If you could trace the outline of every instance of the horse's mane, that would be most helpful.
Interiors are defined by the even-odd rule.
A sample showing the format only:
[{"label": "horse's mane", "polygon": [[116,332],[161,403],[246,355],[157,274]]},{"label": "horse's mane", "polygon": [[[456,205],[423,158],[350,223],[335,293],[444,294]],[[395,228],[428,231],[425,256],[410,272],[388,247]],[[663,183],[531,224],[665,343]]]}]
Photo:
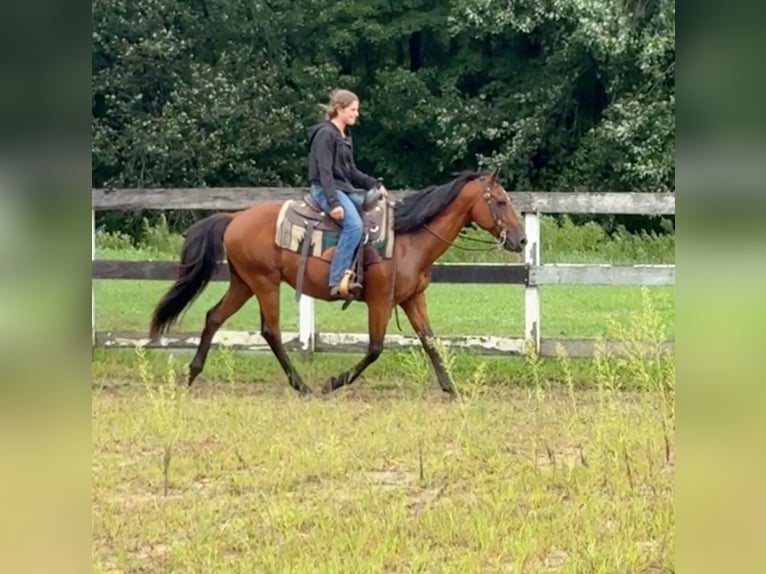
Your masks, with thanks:
[{"label": "horse's mane", "polygon": [[394,221],[394,232],[399,233],[405,233],[414,231],[427,224],[447,206],[453,201],[465,184],[482,176],[481,172],[469,171],[462,171],[452,181],[440,186],[433,185],[414,192],[404,197],[395,204]]}]

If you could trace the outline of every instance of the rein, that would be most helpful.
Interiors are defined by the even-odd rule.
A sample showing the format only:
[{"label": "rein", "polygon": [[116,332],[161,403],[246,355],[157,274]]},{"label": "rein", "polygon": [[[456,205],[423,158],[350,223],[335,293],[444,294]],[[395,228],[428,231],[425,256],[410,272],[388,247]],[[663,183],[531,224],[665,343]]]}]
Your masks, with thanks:
[{"label": "rein", "polygon": [[479,243],[490,244],[492,247],[482,248],[476,248],[464,247],[446,239],[436,232],[427,224],[422,226],[433,235],[439,239],[445,242],[452,247],[465,251],[476,251],[480,252],[489,251],[496,249],[502,249],[502,246],[505,241],[507,231],[501,226],[500,217],[497,206],[491,200],[491,194],[488,186],[483,193],[483,198],[487,203],[492,217],[499,233],[499,238],[493,241],[476,238],[464,237],[463,239]]},{"label": "rein", "polygon": [[462,238],[468,241],[472,241],[485,244],[489,244],[492,246],[485,248],[477,248],[465,247],[448,240],[435,231],[427,224],[422,226],[437,238],[455,248],[466,251],[473,251],[484,252],[503,248],[502,247],[502,238],[499,240],[489,240],[467,237]]},{"label": "rein", "polygon": [[[491,247],[485,248],[474,248],[464,247],[446,239],[432,229],[429,225],[425,224],[423,227],[433,235],[442,241],[446,242],[451,246],[466,251],[473,251],[484,252],[498,249],[502,249],[502,242],[504,239],[504,235],[498,240],[493,241],[476,238],[466,237],[462,238],[467,240],[491,245]],[[394,305],[394,310],[397,327],[401,333],[402,329],[400,324],[398,312],[398,305]],[[462,229],[460,233],[463,233]]]}]

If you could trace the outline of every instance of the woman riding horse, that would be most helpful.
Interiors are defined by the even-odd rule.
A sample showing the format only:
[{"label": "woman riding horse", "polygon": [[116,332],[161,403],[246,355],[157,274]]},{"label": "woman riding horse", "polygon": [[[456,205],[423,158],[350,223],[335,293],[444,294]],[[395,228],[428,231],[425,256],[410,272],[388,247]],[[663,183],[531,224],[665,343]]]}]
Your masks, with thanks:
[{"label": "woman riding horse", "polygon": [[[401,306],[418,336],[434,368],[439,384],[445,392],[454,394],[454,387],[437,351],[427,313],[425,293],[434,263],[449,247],[463,228],[472,223],[489,232],[503,249],[519,253],[526,243],[524,231],[504,189],[497,179],[498,170],[491,173],[465,172],[446,184],[416,191],[397,202],[394,215],[395,244],[393,257],[371,265],[366,272],[362,297],[368,309],[369,344],[365,356],[353,367],[328,380],[322,387],[322,392],[329,392],[354,381],[382,353],[386,330],[394,306]],[[215,332],[255,294],[261,313],[261,332],[284,371],[291,386],[301,393],[312,393],[297,372],[283,345],[280,327],[280,286],[283,281],[296,287],[300,255],[276,245],[275,236],[282,201],[266,201],[236,213],[218,213],[199,221],[188,229],[182,250],[178,278],[157,304],[151,319],[150,339],[154,340],[169,329],[183,311],[206,288],[225,252],[228,260],[230,284],[222,299],[208,311],[197,351],[190,365],[188,385],[202,372]],[[322,258],[311,257],[306,261],[302,292],[315,299],[330,300],[334,298],[328,286],[330,267]]]},{"label": "woman riding horse", "polygon": [[[329,104],[325,106],[326,120],[312,127],[309,132],[309,168],[310,194],[319,206],[337,222],[341,230],[332,260],[329,275],[330,296],[339,297],[339,285],[344,273],[349,273],[354,253],[362,238],[363,222],[357,208],[361,203],[360,195],[352,193],[355,187],[368,190],[378,185],[383,197],[387,197],[387,189],[375,179],[365,174],[356,168],[353,155],[353,141],[346,128],[355,124],[359,113],[359,99],[354,93],[347,90],[336,90],[331,95]],[[362,287],[359,283],[349,282],[349,292],[359,291]]]}]

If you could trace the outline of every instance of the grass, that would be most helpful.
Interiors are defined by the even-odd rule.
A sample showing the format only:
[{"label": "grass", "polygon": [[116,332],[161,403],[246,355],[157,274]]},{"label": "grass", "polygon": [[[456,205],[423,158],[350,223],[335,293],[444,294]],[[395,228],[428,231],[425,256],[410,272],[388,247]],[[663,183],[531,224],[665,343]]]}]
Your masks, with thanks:
[{"label": "grass", "polygon": [[249,386],[234,393],[209,391],[188,398],[183,429],[169,474],[169,491],[164,496],[163,446],[149,430],[152,410],[142,394],[99,392],[93,397],[93,572],[538,572],[671,572],[674,549],[673,528],[672,460],[667,460],[654,397],[610,397],[609,406],[600,410],[596,396],[577,395],[577,411],[572,411],[569,397],[550,393],[543,404],[528,393],[507,390],[459,405],[395,393],[371,395],[358,388],[333,401],[303,401],[279,389]]},{"label": "grass", "polygon": [[[657,343],[673,335],[673,288],[563,287],[543,288],[543,333],[547,336],[600,336],[625,342],[629,353],[617,359],[600,347],[594,358],[480,357],[442,347],[443,361],[458,387],[459,399],[449,402],[438,389],[427,359],[419,349],[384,354],[357,382],[327,397],[302,398],[289,388],[276,361],[268,354],[234,353],[226,347],[212,351],[202,378],[191,389],[181,384],[191,352],[94,349],[92,367],[92,559],[94,572],[367,572],[662,573],[674,571],[675,357],[660,352]],[[430,288],[429,308],[437,334],[521,334],[523,300],[519,287],[434,285]],[[95,284],[99,329],[142,329],[166,283],[115,281]],[[359,359],[322,353],[307,362],[295,357],[299,370],[313,388]],[[318,327],[323,330],[364,331],[366,325],[361,304],[341,313],[338,306],[318,304]],[[214,283],[188,313],[181,329],[199,330],[203,314],[226,286]],[[253,303],[232,318],[229,328],[258,329]],[[296,306],[285,288],[282,313],[285,329],[295,329]],[[120,258],[148,256],[116,245]]]},{"label": "grass", "polygon": [[[594,386],[594,365],[591,359],[568,358],[565,371],[557,358],[537,357],[532,370],[527,356],[482,356],[469,351],[456,352],[452,350],[450,354],[453,375],[458,384],[472,380],[477,369],[482,370],[482,379],[486,384],[525,387],[538,385],[540,379],[553,383],[562,383],[586,389]],[[284,379],[284,374],[271,353],[235,352],[224,344],[211,351],[200,381],[204,384],[215,383],[269,383]],[[638,309],[632,311],[622,320],[607,319],[604,325],[605,335],[596,338],[596,350],[600,348],[599,340],[622,341],[628,352],[639,354],[641,350],[636,344],[646,344],[655,351],[669,338],[669,328],[663,321],[661,313],[650,294],[650,290],[644,289]],[[386,350],[362,375],[358,384],[375,388],[400,385],[403,380],[411,383],[413,379],[428,385],[435,384],[420,346],[403,351]],[[92,372],[94,381],[106,381],[109,386],[112,380],[129,379],[146,368],[143,363],[137,362],[135,353],[129,349],[97,349],[93,350]],[[330,377],[351,366],[360,359],[359,354],[319,353],[305,360],[299,353],[289,353],[305,381],[315,388]],[[611,377],[620,379],[620,388],[632,389],[646,387],[647,374],[628,370],[621,362],[619,368],[609,372]],[[148,349],[141,358],[154,369],[160,369],[168,351]],[[185,365],[191,361],[193,350],[173,350],[173,354]],[[414,377],[412,365],[419,365],[418,373]]]},{"label": "grass", "polygon": [[[649,299],[667,338],[674,337],[674,287],[592,286],[565,285],[541,287],[543,337],[580,338],[608,337],[610,322],[630,326],[642,308],[644,293]],[[523,333],[523,286],[433,284],[427,291],[429,313],[436,335],[488,335],[521,337]],[[99,330],[133,330],[146,333],[152,309],[171,282],[122,280],[118,281],[95,281],[96,323]],[[173,259],[175,255],[169,253],[179,237],[161,231],[153,231],[152,240],[135,248],[127,237],[101,234],[98,257],[106,259]],[[486,378],[494,384],[530,384],[529,375],[523,359],[516,357],[479,358],[465,352],[456,358],[456,368],[460,377],[465,377],[480,363],[486,365]],[[342,312],[338,303],[316,302],[316,325],[320,332],[367,332],[366,308],[358,302]],[[271,354],[238,353],[225,367],[241,382],[271,382],[283,376]],[[571,258],[600,260],[593,251],[585,253],[591,243],[607,252],[619,252],[617,245],[635,245],[636,239],[606,241],[595,226],[577,228],[563,228],[572,241]],[[223,294],[227,284],[214,281],[187,312],[173,330],[200,333],[205,313]],[[314,357],[313,362],[298,365],[310,384],[318,384],[359,359],[355,356],[323,354]],[[96,349],[92,370],[100,376],[129,374],[137,368],[131,352]],[[390,384],[403,376],[401,354],[387,350],[365,375],[360,385]],[[260,328],[257,302],[251,301],[225,324],[223,329],[256,331]],[[283,284],[281,300],[282,329],[286,331],[298,330],[298,307],[290,287]],[[220,381],[225,378],[223,358],[227,352],[213,349],[202,380]],[[576,384],[586,386],[593,382],[587,361],[572,361]],[[562,376],[555,361],[541,360],[541,368],[549,380],[560,380]],[[659,246],[673,239],[644,239],[643,250],[661,253]],[[413,334],[404,314],[399,312],[402,332]],[[387,331],[392,334],[400,332],[393,317]],[[148,361],[161,360],[164,355],[149,352]],[[547,235],[560,242],[561,232],[555,229]],[[181,360],[188,363],[190,352],[180,352]]]},{"label": "grass", "polygon": [[[172,354],[152,363],[140,352],[136,355],[141,380],[103,380],[93,393],[93,572],[186,571],[190,572],[673,572],[674,549],[673,474],[674,465],[672,359],[655,356],[631,357],[621,364],[604,355],[590,365],[598,382],[589,390],[577,390],[572,384],[550,385],[534,356],[525,359],[535,382],[529,386],[500,388],[487,384],[483,367],[477,366],[460,387],[460,400],[450,402],[424,384],[427,367],[413,355],[403,368],[410,372],[406,380],[378,389],[357,385],[326,399],[302,399],[284,385],[213,384],[186,389],[175,384],[179,369]],[[639,389],[628,393],[615,384],[615,369],[649,373]],[[560,357],[560,371],[570,373],[569,361]]]},{"label": "grass", "polygon": [[[523,332],[523,286],[456,284],[433,284],[427,290],[429,315],[435,332],[440,335],[472,335],[521,336]],[[641,305],[641,288],[629,286],[546,286],[541,289],[542,332],[545,337],[594,337],[605,334],[606,319],[611,317],[622,322]],[[152,310],[171,282],[162,281],[105,280],[95,281],[96,323],[99,330],[130,330],[147,331]],[[366,306],[359,303],[352,304],[346,311],[341,311],[339,303],[316,302],[316,324],[319,332],[367,332]],[[202,329],[206,312],[226,291],[226,282],[211,283],[199,299],[192,304],[174,330],[197,333]],[[251,300],[225,324],[224,329],[257,331],[260,327],[257,301]],[[281,320],[284,331],[298,330],[298,306],[291,288],[284,283],[281,293]],[[673,287],[651,287],[650,291],[665,323],[672,328],[675,314]],[[405,316],[400,310],[400,323],[404,333],[413,333]],[[394,317],[389,325],[389,333],[399,333]]]},{"label": "grass", "polygon": [[[433,284],[427,291],[429,313],[436,335],[492,335],[518,337],[523,335],[523,287],[515,285],[479,285]],[[619,229],[610,235],[595,223],[575,226],[569,218],[542,217],[542,260],[546,262],[594,262],[620,264],[643,263],[672,263],[674,259],[674,235],[629,234]],[[641,306],[641,288],[637,286],[606,286],[552,285],[541,287],[542,333],[544,337],[591,338],[605,335],[608,318],[623,322]],[[153,307],[171,283],[163,281],[108,281],[96,280],[94,284],[98,330],[146,330]],[[146,227],[138,244],[126,235],[101,233],[97,236],[97,258],[132,260],[176,260],[182,240],[180,236],[169,232],[166,223],[154,228]],[[316,323],[318,331],[363,333],[367,330],[366,308],[358,302],[342,313],[338,303],[316,302]],[[183,317],[176,330],[196,333],[202,330],[205,312],[224,294],[226,283],[217,282],[211,284]],[[674,335],[674,287],[650,287],[654,302],[670,337]],[[495,250],[477,253],[451,249],[439,259],[444,263],[464,261],[469,257],[471,261],[518,262],[518,255]],[[257,302],[251,301],[225,324],[224,329],[257,331],[260,326]],[[288,285],[283,285],[281,299],[282,328],[287,331],[298,330],[298,306]],[[406,319],[400,312],[400,322],[404,333],[413,333]],[[389,326],[389,333],[399,332],[393,320]],[[487,236],[483,232],[473,231],[469,235],[477,237]]]}]

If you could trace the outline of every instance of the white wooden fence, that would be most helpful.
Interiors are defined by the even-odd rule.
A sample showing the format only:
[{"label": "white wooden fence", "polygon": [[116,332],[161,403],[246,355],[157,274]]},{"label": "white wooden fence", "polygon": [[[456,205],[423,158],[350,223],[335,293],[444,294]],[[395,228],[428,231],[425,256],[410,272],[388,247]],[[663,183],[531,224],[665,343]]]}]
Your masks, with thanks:
[{"label": "white wooden fence", "polygon": [[[529,340],[541,355],[552,355],[560,342],[571,356],[584,356],[592,353],[594,342],[586,340],[555,340],[542,337],[540,286],[556,284],[606,285],[673,285],[675,280],[675,265],[636,265],[624,266],[581,264],[543,264],[540,255],[540,215],[548,213],[588,214],[629,214],[666,215],[675,213],[675,197],[673,193],[628,193],[510,192],[509,196],[514,207],[523,214],[528,242],[524,254],[524,274],[510,275],[506,282],[524,283],[524,337],[515,339],[490,336],[469,336],[443,337],[448,344],[489,353],[520,354]],[[236,210],[266,199],[283,199],[299,197],[307,190],[287,188],[202,188],[192,189],[92,190],[93,278],[120,278],[167,279],[169,270],[161,264],[145,262],[104,262],[95,260],[95,210],[166,209],[193,209]],[[309,353],[317,350],[356,351],[366,346],[367,334],[318,333],[316,328],[315,303],[311,297],[302,296],[299,303],[299,333],[284,333],[287,345]],[[112,347],[131,346],[139,342],[148,342],[145,334],[96,331],[94,295],[92,314],[94,344]],[[466,271],[478,282],[499,282],[497,264],[479,265],[438,265],[448,276],[459,277]],[[213,341],[219,343],[223,340],[237,348],[256,350],[268,348],[258,332],[228,332],[222,329]],[[164,336],[158,346],[189,348],[198,345],[199,333]],[[420,344],[415,337],[389,334],[386,342],[389,347],[404,347]],[[404,192],[392,192],[393,197]]]}]

